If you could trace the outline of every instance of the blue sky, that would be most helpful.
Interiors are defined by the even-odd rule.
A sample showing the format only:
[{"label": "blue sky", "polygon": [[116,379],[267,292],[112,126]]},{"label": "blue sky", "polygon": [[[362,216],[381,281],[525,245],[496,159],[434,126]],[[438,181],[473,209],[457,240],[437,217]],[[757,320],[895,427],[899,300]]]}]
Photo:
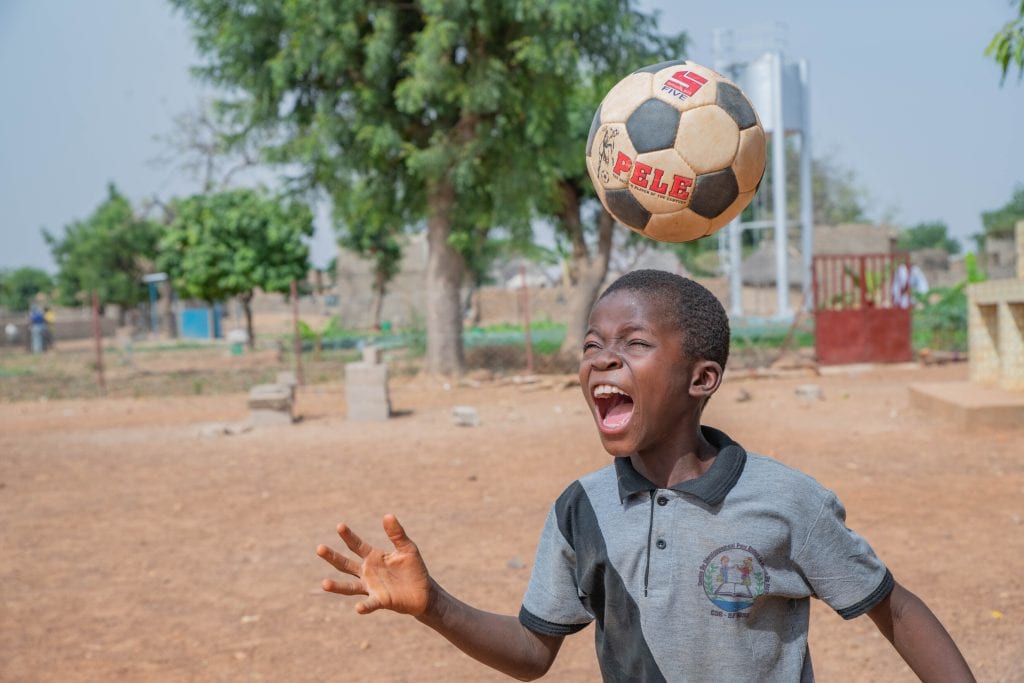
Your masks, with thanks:
[{"label": "blue sky", "polygon": [[[785,27],[785,58],[810,61],[812,140],[815,156],[828,155],[854,172],[870,198],[873,218],[891,214],[899,225],[943,219],[960,240],[981,230],[980,212],[1001,207],[1024,180],[1024,86],[1013,73],[1000,89],[998,67],[982,54],[993,33],[1012,15],[1007,0],[974,0],[970,2],[881,1],[839,2],[740,0],[695,3],[645,0],[642,7],[660,10],[663,31],[687,30],[692,40],[689,58],[711,65],[712,30],[719,28],[745,29],[778,21]],[[69,222],[87,217],[105,196],[106,183],[113,181],[137,205],[147,197],[167,198],[198,191],[197,181],[174,169],[151,163],[166,149],[156,138],[171,133],[173,116],[196,107],[206,91],[190,77],[188,68],[198,62],[186,24],[163,0],[0,0],[0,269],[29,265],[54,270],[40,227],[59,234]],[[324,266],[333,254],[331,228],[321,219],[312,250],[314,264]]]}]

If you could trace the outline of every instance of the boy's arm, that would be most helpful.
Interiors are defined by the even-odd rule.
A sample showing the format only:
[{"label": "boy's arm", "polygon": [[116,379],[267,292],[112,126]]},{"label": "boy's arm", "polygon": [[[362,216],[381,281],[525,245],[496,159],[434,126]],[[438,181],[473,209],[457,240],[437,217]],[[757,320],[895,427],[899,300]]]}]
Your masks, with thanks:
[{"label": "boy's arm", "polygon": [[975,679],[967,663],[949,634],[924,602],[897,582],[890,594],[868,613],[880,631],[893,645],[897,651],[919,678],[926,683],[933,681],[953,682],[968,681],[972,683]]},{"label": "boy's arm", "polygon": [[431,578],[416,546],[393,515],[385,515],[383,522],[384,529],[395,548],[394,552],[385,552],[364,542],[345,524],[338,524],[338,533],[347,546],[360,560],[355,560],[322,545],[317,548],[317,554],[341,572],[356,578],[353,582],[324,579],[323,590],[346,595],[366,595],[366,599],[356,604],[355,609],[360,615],[386,609],[411,615],[432,628],[468,655],[500,671],[521,680],[531,680],[544,674],[555,659],[563,638],[537,634],[524,627],[515,617],[485,612],[472,607],[451,596]]}]

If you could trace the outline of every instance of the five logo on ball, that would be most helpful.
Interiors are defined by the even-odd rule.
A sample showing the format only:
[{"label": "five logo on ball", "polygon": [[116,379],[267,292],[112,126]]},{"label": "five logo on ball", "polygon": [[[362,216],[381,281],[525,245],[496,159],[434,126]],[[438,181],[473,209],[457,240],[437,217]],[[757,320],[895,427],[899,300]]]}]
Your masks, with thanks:
[{"label": "five logo on ball", "polygon": [[695,95],[703,85],[707,83],[707,79],[694,72],[685,70],[676,72],[670,79],[665,81],[662,90],[670,93],[679,99],[684,100]]},{"label": "five logo on ball", "polygon": [[588,140],[586,158],[588,170],[602,204],[622,225],[658,241],[683,242],[707,236],[735,218],[754,196],[764,173],[766,157],[766,139],[755,110],[740,89],[722,75],[693,62],[681,60],[647,66],[624,78],[609,91],[595,115]]}]

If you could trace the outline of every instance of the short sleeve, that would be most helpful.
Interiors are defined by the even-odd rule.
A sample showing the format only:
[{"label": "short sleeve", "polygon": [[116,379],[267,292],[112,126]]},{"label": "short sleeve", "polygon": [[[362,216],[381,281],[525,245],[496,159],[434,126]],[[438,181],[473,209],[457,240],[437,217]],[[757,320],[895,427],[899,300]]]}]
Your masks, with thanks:
[{"label": "short sleeve", "polygon": [[570,542],[564,537],[557,520],[556,506],[552,506],[545,523],[538,546],[530,579],[523,601],[519,616],[520,622],[530,630],[546,635],[566,635],[580,631],[588,625],[594,618],[584,607],[580,599],[576,578],[576,554]]},{"label": "short sleeve", "polygon": [[845,619],[851,619],[869,611],[889,595],[894,584],[892,575],[865,540],[845,526],[846,514],[844,506],[830,491],[824,500],[802,548],[796,555],[796,561],[815,594]]}]

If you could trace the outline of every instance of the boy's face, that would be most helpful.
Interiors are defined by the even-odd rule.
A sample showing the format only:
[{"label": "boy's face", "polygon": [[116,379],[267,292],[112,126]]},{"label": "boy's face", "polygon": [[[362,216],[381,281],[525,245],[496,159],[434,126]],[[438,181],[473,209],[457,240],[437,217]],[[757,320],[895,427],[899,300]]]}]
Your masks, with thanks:
[{"label": "boy's face", "polygon": [[581,386],[596,422],[603,445],[613,456],[627,456],[673,444],[695,429],[691,415],[699,416],[699,400],[690,395],[694,363],[686,354],[683,347],[683,332],[676,327],[674,317],[642,292],[619,290],[600,300],[592,310],[579,371]]}]

